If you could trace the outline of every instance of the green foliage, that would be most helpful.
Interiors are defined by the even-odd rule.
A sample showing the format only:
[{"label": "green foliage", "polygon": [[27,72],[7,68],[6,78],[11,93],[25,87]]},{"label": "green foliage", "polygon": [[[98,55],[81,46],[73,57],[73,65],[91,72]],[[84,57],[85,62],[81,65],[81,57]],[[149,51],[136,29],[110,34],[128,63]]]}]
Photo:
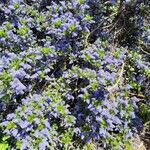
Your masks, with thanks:
[{"label": "green foliage", "polygon": [[[102,147],[107,150],[132,150],[130,141],[136,131],[135,126],[132,122],[136,117],[135,108],[145,125],[149,126],[150,122],[150,111],[148,99],[149,96],[148,85],[150,74],[149,54],[148,50],[149,46],[149,34],[148,19],[149,13],[146,1],[122,1],[78,0],[74,1],[70,0],[39,0],[39,2],[26,0],[22,2],[15,2],[11,0],[8,2],[0,2],[0,9],[0,91],[0,124],[3,130],[3,133],[0,138],[0,150],[13,149],[46,149],[55,150],[59,149],[64,150],[93,150],[97,148]],[[10,135],[9,139],[4,134]]]},{"label": "green foliage", "polygon": [[88,22],[92,20],[92,17],[88,15],[84,18],[87,22]]},{"label": "green foliage", "polygon": [[8,141],[9,137],[8,136],[0,135],[0,150],[8,150],[9,146]]},{"label": "green foliage", "polygon": [[95,148],[95,144],[93,143],[88,143],[90,144],[86,144],[83,148],[83,150],[93,150]]},{"label": "green foliage", "polygon": [[27,34],[28,30],[28,28],[24,26],[24,27],[18,29],[17,32],[18,35],[23,36],[26,34]]},{"label": "green foliage", "polygon": [[50,49],[45,47],[44,46],[41,50],[41,51],[44,55],[48,55],[50,51]]},{"label": "green foliage", "polygon": [[0,38],[5,37],[6,37],[6,33],[5,30],[1,29],[0,30]]},{"label": "green foliage", "polygon": [[150,106],[146,105],[148,104],[140,103],[139,110],[139,114],[144,121],[146,123],[150,121]]},{"label": "green foliage", "polygon": [[55,22],[54,21],[54,25],[58,28],[61,27],[62,22],[61,19],[59,19]]}]

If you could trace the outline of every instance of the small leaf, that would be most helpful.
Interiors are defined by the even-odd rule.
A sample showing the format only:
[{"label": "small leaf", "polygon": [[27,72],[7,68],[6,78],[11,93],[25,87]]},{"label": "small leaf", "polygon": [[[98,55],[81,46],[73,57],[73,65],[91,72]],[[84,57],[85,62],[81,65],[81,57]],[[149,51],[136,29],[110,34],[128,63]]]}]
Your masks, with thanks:
[{"label": "small leaf", "polygon": [[8,148],[8,144],[4,143],[0,143],[0,150],[7,150]]},{"label": "small leaf", "polygon": [[48,55],[50,51],[50,49],[46,47],[45,47],[41,49],[41,52],[46,55]]},{"label": "small leaf", "polygon": [[28,31],[28,28],[27,27],[23,27],[17,30],[17,34],[21,36],[25,35]]},{"label": "small leaf", "polygon": [[4,30],[0,30],[0,37],[6,37],[6,32]]},{"label": "small leaf", "polygon": [[61,19],[57,20],[54,24],[57,28],[61,27],[62,21],[61,23]]},{"label": "small leaf", "polygon": [[132,150],[132,147],[129,141],[125,141],[125,150]]}]

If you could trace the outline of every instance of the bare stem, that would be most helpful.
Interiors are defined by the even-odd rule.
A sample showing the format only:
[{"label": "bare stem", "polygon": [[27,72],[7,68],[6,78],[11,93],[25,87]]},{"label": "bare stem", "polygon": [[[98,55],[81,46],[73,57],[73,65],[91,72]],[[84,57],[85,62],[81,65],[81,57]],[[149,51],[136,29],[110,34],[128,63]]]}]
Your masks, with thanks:
[{"label": "bare stem", "polygon": [[118,80],[117,81],[112,87],[108,87],[107,90],[110,92],[112,92],[113,89],[117,88],[117,87],[121,81],[121,79],[123,75],[125,63],[123,62],[119,76]]}]

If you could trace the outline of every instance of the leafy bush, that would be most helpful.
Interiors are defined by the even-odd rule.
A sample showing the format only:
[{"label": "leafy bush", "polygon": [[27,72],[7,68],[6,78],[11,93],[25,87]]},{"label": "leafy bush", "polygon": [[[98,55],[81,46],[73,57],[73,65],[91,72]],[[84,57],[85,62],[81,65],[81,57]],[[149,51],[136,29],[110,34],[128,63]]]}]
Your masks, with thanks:
[{"label": "leafy bush", "polygon": [[[148,97],[148,91],[150,72],[148,59],[149,55],[149,28],[147,20],[149,2],[129,1],[116,1],[86,0],[66,1],[62,0],[58,1],[51,0],[27,1],[23,0],[15,1],[11,0],[9,1],[0,3],[0,52],[0,89],[1,123],[2,135],[6,141],[1,142],[0,146],[3,145],[12,149],[29,149],[33,150],[38,149],[42,150],[47,149],[92,149],[97,146],[106,149],[131,149],[131,141],[137,131],[134,122],[138,117],[137,113],[142,106],[139,102],[142,96],[145,101]],[[146,101],[146,110],[149,106]]]}]

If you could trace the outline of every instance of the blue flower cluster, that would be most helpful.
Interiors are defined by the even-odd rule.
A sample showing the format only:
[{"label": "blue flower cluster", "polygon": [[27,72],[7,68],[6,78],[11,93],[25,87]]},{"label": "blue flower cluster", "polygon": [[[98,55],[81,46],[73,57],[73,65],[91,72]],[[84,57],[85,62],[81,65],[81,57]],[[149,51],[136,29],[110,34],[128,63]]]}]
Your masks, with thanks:
[{"label": "blue flower cluster", "polygon": [[[77,149],[86,149],[93,150],[95,146],[107,149],[114,150],[129,149],[131,146],[131,141],[137,129],[133,123],[137,116],[139,95],[141,95],[146,99],[149,94],[147,90],[150,74],[150,63],[148,62],[149,32],[147,21],[147,4],[140,2],[135,2],[125,1],[119,2],[115,0],[110,0],[106,1],[100,0],[41,0],[37,1],[33,0],[10,0],[1,2],[0,3],[0,104],[0,130],[8,143],[8,149],[34,150]],[[133,11],[135,13],[132,18]],[[141,18],[140,25],[138,23]]]}]

